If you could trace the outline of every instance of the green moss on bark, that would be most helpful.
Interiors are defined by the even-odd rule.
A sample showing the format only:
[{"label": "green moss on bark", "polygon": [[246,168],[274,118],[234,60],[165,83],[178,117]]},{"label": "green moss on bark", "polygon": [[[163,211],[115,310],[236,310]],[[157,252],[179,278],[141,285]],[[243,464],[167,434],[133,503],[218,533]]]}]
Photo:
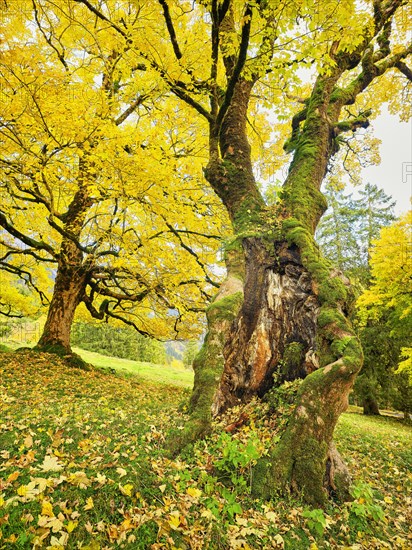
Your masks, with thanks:
[{"label": "green moss on bark", "polygon": [[169,436],[166,445],[171,455],[175,455],[186,446],[210,433],[212,418],[212,405],[224,368],[224,360],[223,351],[227,331],[237,314],[242,304],[243,298],[243,292],[237,291],[217,298],[209,307],[206,312],[208,321],[209,329],[202,347],[195,359],[193,366],[195,374],[194,387],[190,404],[190,417],[183,430],[173,431]]},{"label": "green moss on bark", "polygon": [[236,293],[220,299],[212,303],[207,309],[207,317],[209,321],[214,322],[212,321],[222,320],[233,321],[242,303],[243,299],[243,292],[238,292]]}]

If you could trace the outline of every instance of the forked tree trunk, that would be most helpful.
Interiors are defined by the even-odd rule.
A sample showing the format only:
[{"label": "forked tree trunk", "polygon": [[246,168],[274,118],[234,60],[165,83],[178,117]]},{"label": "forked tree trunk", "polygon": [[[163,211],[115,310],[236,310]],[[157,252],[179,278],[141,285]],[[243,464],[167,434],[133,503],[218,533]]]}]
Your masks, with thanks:
[{"label": "forked tree trunk", "polygon": [[254,181],[245,127],[248,101],[252,85],[244,80],[238,83],[219,135],[219,149],[211,139],[211,156],[205,175],[225,205],[233,223],[235,239],[228,247],[238,266],[238,285],[233,289],[230,283],[231,273],[224,287],[224,299],[217,298],[210,308],[218,313],[217,318],[208,314],[209,331],[202,350],[195,362],[195,385],[192,400],[192,418],[173,450],[207,432],[212,416],[239,402],[245,402],[255,395],[263,395],[275,383],[304,377],[293,414],[279,443],[272,446],[268,456],[259,461],[253,473],[252,491],[258,496],[271,497],[279,491],[295,490],[303,493],[306,500],[316,505],[324,505],[328,493],[346,497],[350,477],[333,444],[333,433],[339,416],[347,407],[349,393],[362,363],[362,351],[348,319],[351,296],[349,281],[321,257],[313,237],[318,222],[326,207],[320,188],[330,158],[334,151],[334,131],[330,121],[337,120],[341,106],[328,104],[338,75],[319,78],[305,112],[305,125],[301,129],[299,119],[294,127],[293,143],[296,150],[283,191],[283,200],[277,212],[270,212],[265,206]]}]

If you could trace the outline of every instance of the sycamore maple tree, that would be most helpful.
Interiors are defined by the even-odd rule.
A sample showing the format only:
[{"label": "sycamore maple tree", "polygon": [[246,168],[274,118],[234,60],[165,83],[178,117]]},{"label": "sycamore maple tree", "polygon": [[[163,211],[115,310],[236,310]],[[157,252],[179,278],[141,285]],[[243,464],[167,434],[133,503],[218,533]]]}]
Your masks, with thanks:
[{"label": "sycamore maple tree", "polygon": [[[0,218],[2,253],[0,263],[3,274],[2,313],[12,316],[20,307],[21,298],[5,277],[17,276],[49,306],[45,329],[37,347],[70,352],[70,330],[77,307],[82,303],[93,317],[100,319],[110,318],[127,323],[143,334],[164,338],[198,333],[202,325],[197,312],[203,309],[216,282],[210,269],[220,238],[222,221],[218,201],[202,189],[196,167],[203,154],[204,144],[201,133],[196,133],[187,112],[176,113],[176,105],[163,102],[164,91],[157,81],[145,73],[145,78],[132,78],[136,69],[128,56],[128,49],[117,50],[109,32],[94,32],[94,16],[83,10],[83,19],[76,21],[71,18],[73,6],[54,11],[37,2],[20,2],[4,11],[1,62],[2,107],[0,115],[2,188],[2,208]],[[178,266],[185,264],[184,273]]]},{"label": "sycamore maple tree", "polygon": [[[91,28],[82,25],[93,18],[93,36],[105,37],[105,47],[127,58],[122,71],[133,72],[132,82],[152,78],[168,97],[174,96],[176,112],[190,110],[200,135],[208,131],[208,157],[204,170],[206,181],[220,199],[230,219],[233,235],[225,250],[227,275],[207,313],[208,332],[202,349],[195,361],[195,384],[191,404],[191,420],[174,440],[175,449],[209,432],[212,416],[241,401],[265,394],[275,383],[304,377],[288,427],[280,440],[254,470],[253,492],[268,497],[280,488],[303,491],[306,500],[323,505],[328,494],[345,495],[350,476],[334,447],[332,437],[338,417],[346,407],[348,394],[362,365],[362,350],[348,318],[351,309],[352,295],[350,282],[320,256],[313,235],[326,206],[320,187],[333,158],[345,144],[345,135],[364,130],[385,101],[406,120],[409,116],[407,98],[412,73],[406,62],[412,51],[406,36],[411,7],[401,0],[380,0],[359,4],[348,1],[294,2],[214,0],[182,1],[34,0],[33,5],[67,15],[79,38],[75,58],[88,54],[87,37]],[[272,139],[273,145],[263,149],[268,171],[276,169],[284,159],[283,147],[292,157],[278,204],[268,208],[253,171],[259,140]],[[290,128],[289,137],[284,144],[285,127]],[[53,43],[61,55],[61,43]]]}]

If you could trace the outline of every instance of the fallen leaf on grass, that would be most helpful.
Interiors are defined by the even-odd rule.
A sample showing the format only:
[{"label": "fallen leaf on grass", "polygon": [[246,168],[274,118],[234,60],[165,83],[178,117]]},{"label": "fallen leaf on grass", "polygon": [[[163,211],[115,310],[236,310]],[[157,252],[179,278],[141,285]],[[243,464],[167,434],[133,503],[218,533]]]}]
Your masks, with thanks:
[{"label": "fallen leaf on grass", "polygon": [[94,503],[92,497],[88,497],[86,501],[86,505],[82,508],[85,510],[90,510],[94,508]]},{"label": "fallen leaf on grass", "polygon": [[43,462],[40,466],[40,469],[44,471],[59,471],[63,469],[63,465],[59,462],[56,456],[52,455],[46,455]]},{"label": "fallen leaf on grass", "polygon": [[52,504],[49,501],[43,500],[42,505],[41,515],[50,517],[54,517],[55,513],[54,515]]},{"label": "fallen leaf on grass", "polygon": [[77,486],[84,489],[91,485],[91,482],[84,471],[76,471],[68,477],[67,482],[75,486]]},{"label": "fallen leaf on grass", "polygon": [[119,483],[119,488],[121,492],[123,495],[131,497],[132,496],[132,492],[134,487],[133,484],[127,484],[123,486],[120,484]]},{"label": "fallen leaf on grass", "polygon": [[78,523],[79,522],[75,521],[69,520],[68,524],[66,525],[66,529],[68,533],[70,533],[77,527]]}]

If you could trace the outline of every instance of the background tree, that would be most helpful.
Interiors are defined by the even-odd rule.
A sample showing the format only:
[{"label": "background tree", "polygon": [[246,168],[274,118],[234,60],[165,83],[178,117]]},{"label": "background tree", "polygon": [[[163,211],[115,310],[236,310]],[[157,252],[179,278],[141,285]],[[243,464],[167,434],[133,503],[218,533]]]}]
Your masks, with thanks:
[{"label": "background tree", "polygon": [[[355,199],[352,194],[345,195],[341,185],[332,178],[327,186],[325,194],[329,208],[321,220],[316,233],[316,238],[324,254],[349,277],[354,277],[363,285],[368,286],[370,280],[369,251],[372,246],[372,241],[378,237],[381,228],[390,224],[394,219],[394,201],[375,185],[367,184],[359,192],[359,196]],[[393,341],[388,339],[390,329],[381,322],[370,322],[360,330],[360,337],[364,353],[364,363],[362,371],[354,386],[355,392],[363,406],[364,414],[379,414],[378,396],[388,396],[396,391],[390,375],[392,367],[399,353],[399,348]],[[392,391],[388,392],[390,386]]]},{"label": "background tree", "polygon": [[316,239],[319,244],[323,254],[345,273],[349,274],[358,270],[362,265],[362,260],[360,252],[361,244],[355,228],[351,221],[355,215],[352,199],[352,194],[345,194],[341,186],[331,182],[326,186],[325,195],[328,205],[328,209],[321,219],[316,234]]},{"label": "background tree", "polygon": [[72,334],[72,345],[77,346],[83,349],[100,353],[105,355],[158,364],[166,364],[166,351],[163,343],[155,339],[143,336],[130,327],[116,326],[106,323],[93,324],[81,322],[74,323]]},{"label": "background tree", "polygon": [[[16,274],[37,288],[19,265],[22,254],[37,266],[44,264],[47,272],[53,274],[54,286],[43,334],[38,344],[41,349],[70,351],[70,330],[78,304],[83,303],[93,317],[120,319],[144,335],[154,334],[161,338],[183,336],[185,328],[198,333],[201,326],[194,313],[202,309],[215,283],[208,266],[215,260],[216,247],[221,235],[217,201],[203,190],[191,169],[196,163],[187,161],[187,154],[202,154],[202,134],[196,133],[186,113],[179,113],[180,142],[174,131],[177,117],[174,106],[163,105],[161,121],[152,116],[154,101],[161,103],[162,91],[149,73],[138,79],[133,78],[134,69],[126,47],[117,52],[112,41],[110,29],[95,34],[94,16],[85,10],[78,22],[71,18],[74,3],[70,2],[62,9],[53,9],[46,3],[22,2],[5,10],[3,38],[1,89],[3,97],[1,120],[2,211],[0,215],[3,247],[6,251],[1,267]],[[187,266],[183,276],[177,268],[180,262]],[[39,288],[40,297],[46,297],[44,288]],[[191,198],[184,195],[189,187]]]},{"label": "background tree", "polygon": [[187,343],[184,353],[183,358],[183,362],[186,367],[190,368],[192,365],[199,351],[200,347],[199,341],[191,340]]},{"label": "background tree", "polygon": [[345,195],[341,185],[331,180],[326,187],[325,195],[328,205],[328,210],[320,221],[316,234],[316,238],[324,254],[348,276],[354,276],[366,285],[369,279],[369,251],[372,245],[372,240],[379,236],[380,229],[394,221],[394,200],[375,185],[368,183],[359,190],[357,199],[353,197],[353,193]]},{"label": "background tree", "polygon": [[[406,374],[408,370],[408,358],[412,345],[411,339],[412,329],[412,311],[410,298],[412,293],[412,278],[411,249],[412,211],[410,211],[390,226],[382,229],[379,239],[374,239],[370,254],[370,259],[372,279],[371,286],[360,297],[358,301],[360,309],[361,322],[363,321],[362,331],[367,342],[368,332],[373,329],[378,330],[387,341],[386,347],[390,350],[387,361],[393,371]],[[407,381],[409,377],[405,376],[396,383],[397,391],[394,397],[394,404],[402,409],[408,419],[411,411],[411,389]],[[402,363],[402,355],[406,356]],[[400,364],[400,370],[395,368]],[[387,360],[384,354],[383,361]]]}]

